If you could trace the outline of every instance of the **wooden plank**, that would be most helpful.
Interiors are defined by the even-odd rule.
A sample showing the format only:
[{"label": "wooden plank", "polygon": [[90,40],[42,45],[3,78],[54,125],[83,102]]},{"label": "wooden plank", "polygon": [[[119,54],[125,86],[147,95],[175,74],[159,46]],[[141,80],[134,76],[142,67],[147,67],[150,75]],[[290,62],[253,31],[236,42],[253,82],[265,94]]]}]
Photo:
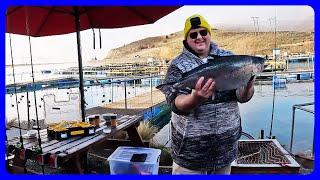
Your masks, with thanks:
[{"label": "wooden plank", "polygon": [[[20,136],[16,136],[14,137],[8,138],[8,143],[11,144],[17,144],[15,143],[20,142]],[[23,134],[22,137],[24,141],[25,139],[27,144],[28,142],[33,140],[37,138],[30,138],[28,134]],[[42,129],[44,130],[40,130],[40,137],[41,137],[47,134],[46,129]],[[38,137],[38,133],[37,132],[36,137]]]},{"label": "wooden plank", "polygon": [[126,131],[128,132],[129,138],[132,142],[133,145],[139,147],[144,147],[144,145],[142,139],[137,130],[137,128],[135,124],[133,124],[133,125],[127,128]]},{"label": "wooden plank", "polygon": [[[33,142],[27,143],[29,144],[24,145],[24,149],[26,149],[30,148],[34,146],[39,146],[39,143],[37,138],[34,139],[37,139]],[[41,148],[45,147],[46,145],[46,143],[50,143],[51,145],[51,140],[50,140],[46,137],[42,139],[41,140]]]},{"label": "wooden plank", "polygon": [[89,149],[91,146],[96,145],[106,140],[110,137],[111,137],[117,132],[120,130],[123,130],[129,127],[137,122],[141,120],[142,117],[140,116],[136,116],[132,119],[129,120],[131,121],[127,121],[120,125],[116,128],[111,130],[112,131],[108,134],[103,133],[98,135],[93,138],[86,141],[85,142],[85,143],[78,144],[78,145],[71,148],[64,152],[58,154],[56,155],[60,158],[60,162],[61,161],[69,156],[82,151]]},{"label": "wooden plank", "polygon": [[[33,137],[35,138],[29,138],[27,139],[28,141],[23,140],[23,148],[25,151],[26,156],[30,155],[33,146],[39,146],[39,142],[37,137]],[[18,142],[17,139],[10,139],[12,140],[8,142],[9,146],[9,150],[12,149],[10,150],[16,149],[14,150],[20,151],[21,149],[16,147],[17,143],[20,143],[20,139]],[[43,142],[48,142],[49,140],[47,138],[46,131],[47,133],[46,129],[40,131],[40,138],[42,137],[44,138],[40,140],[42,141],[41,144],[42,146],[40,147],[43,147]],[[27,137],[29,136],[24,136]]]},{"label": "wooden plank", "polygon": [[[43,154],[44,153],[54,154],[55,152],[60,151],[55,149],[60,149],[65,148],[63,147],[71,143],[83,138],[84,137],[79,136],[75,136],[73,137],[72,137],[54,144],[55,145],[49,146],[48,146],[42,149],[43,150]],[[54,153],[52,153],[53,151]]]},{"label": "wooden plank", "polygon": [[[127,98],[127,105],[128,109],[147,109],[152,107],[156,105],[165,101],[165,97],[163,93],[159,90],[154,90],[151,92],[143,93],[143,94],[133,97]],[[102,106],[111,109],[123,109],[125,106],[125,100],[121,100],[110,104],[108,104]],[[152,100],[150,97],[152,92]]]},{"label": "wooden plank", "polygon": [[[46,149],[42,151],[51,154],[55,154],[59,152],[68,152],[69,155],[68,149],[75,147],[83,143],[92,139],[93,139],[101,134],[104,128],[105,130],[106,126],[99,127],[96,131],[95,135],[83,137],[80,136],[79,138],[70,140],[69,139],[62,141],[50,149]],[[124,116],[119,118],[120,120],[127,117],[129,116]]]}]

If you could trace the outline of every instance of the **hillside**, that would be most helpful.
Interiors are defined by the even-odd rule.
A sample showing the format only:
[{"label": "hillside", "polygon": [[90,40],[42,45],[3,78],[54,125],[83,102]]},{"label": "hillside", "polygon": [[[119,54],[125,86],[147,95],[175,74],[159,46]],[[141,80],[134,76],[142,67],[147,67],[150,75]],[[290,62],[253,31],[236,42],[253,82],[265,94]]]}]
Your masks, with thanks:
[{"label": "hillside", "polygon": [[[90,64],[94,65],[112,63],[141,62],[146,62],[148,57],[153,57],[160,60],[170,60],[177,56],[182,51],[183,31],[178,32],[163,36],[151,37],[130,43],[121,47],[114,49],[107,53],[106,57],[102,60],[91,61]],[[218,43],[220,48],[230,50],[237,54],[244,54],[253,55],[262,54],[260,55],[272,54],[272,50],[275,46],[275,34],[272,32],[260,32],[257,37],[254,32],[245,32],[225,31],[214,29],[213,32],[212,40]],[[314,53],[314,32],[303,32],[284,31],[276,33],[276,42],[281,51],[287,51],[292,53],[296,53],[303,52],[301,53],[309,52]]]}]

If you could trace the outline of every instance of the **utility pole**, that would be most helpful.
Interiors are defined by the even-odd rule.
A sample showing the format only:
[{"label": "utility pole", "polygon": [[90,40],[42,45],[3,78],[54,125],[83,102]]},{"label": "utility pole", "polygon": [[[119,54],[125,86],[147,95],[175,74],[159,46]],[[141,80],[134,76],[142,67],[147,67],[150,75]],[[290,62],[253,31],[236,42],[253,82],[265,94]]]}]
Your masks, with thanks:
[{"label": "utility pole", "polygon": [[274,20],[274,18],[270,18],[268,19],[270,26],[270,32],[273,32],[273,28],[272,25],[273,27],[272,23]]},{"label": "utility pole", "polygon": [[258,24],[259,17],[250,17],[253,19],[254,25],[255,34],[256,36],[259,35],[259,22]]}]

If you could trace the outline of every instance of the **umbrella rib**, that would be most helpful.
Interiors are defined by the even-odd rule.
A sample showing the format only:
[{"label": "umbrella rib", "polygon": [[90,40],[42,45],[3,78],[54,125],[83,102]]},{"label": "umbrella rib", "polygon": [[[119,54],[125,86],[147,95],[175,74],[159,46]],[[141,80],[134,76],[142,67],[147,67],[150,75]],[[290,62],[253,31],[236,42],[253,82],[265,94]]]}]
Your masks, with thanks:
[{"label": "umbrella rib", "polygon": [[48,14],[47,15],[41,24],[40,28],[38,30],[35,35],[35,37],[37,37],[39,33],[40,33],[47,21],[51,13],[53,12],[54,8],[53,6],[51,9],[50,7]]},{"label": "umbrella rib", "polygon": [[38,6],[40,7],[38,8],[46,9],[47,10],[51,10],[55,12],[59,12],[60,13],[73,15],[73,11],[68,10],[66,9],[61,10],[57,8],[60,8],[60,6],[55,6],[51,8],[45,7]]},{"label": "umbrella rib", "polygon": [[123,6],[126,8],[130,11],[131,11],[139,16],[144,19],[147,20],[148,23],[153,23],[154,21],[153,20],[148,18],[138,11],[133,7],[127,6]]},{"label": "umbrella rib", "polygon": [[86,8],[88,7],[84,7],[84,11],[81,13],[85,13],[85,14],[88,18],[89,23],[91,28],[92,28],[93,32],[93,49],[95,49],[95,33],[93,27],[94,29],[93,25],[92,20],[88,13],[86,13],[90,10]]},{"label": "umbrella rib", "polygon": [[19,9],[23,7],[24,6],[17,6],[17,7],[10,11],[6,13],[6,16],[9,16],[10,15]]},{"label": "umbrella rib", "polygon": [[79,14],[84,13],[85,13],[85,14],[88,18],[90,25],[91,28],[93,28],[93,25],[92,20],[88,13],[86,13],[90,10],[86,8],[88,7],[84,7],[84,11]]},{"label": "umbrella rib", "polygon": [[[75,16],[75,12],[73,10],[69,10],[60,6],[54,6],[53,10],[52,8],[44,7],[39,7],[47,10],[51,10],[51,9],[55,12],[63,13],[64,14],[68,14],[74,16]],[[89,9],[85,8],[87,10],[83,11],[79,11],[78,14],[81,15],[85,13],[87,13],[87,11],[91,11]],[[74,6],[70,6],[68,7],[72,7]],[[99,8],[98,6],[97,8]]]},{"label": "umbrella rib", "polygon": [[[94,7],[94,8],[91,6],[83,6],[84,10],[85,11],[79,11],[79,13],[80,15],[85,14],[87,14],[87,12],[95,10],[100,8],[104,8],[102,7]],[[86,8],[89,7],[91,8]]]}]

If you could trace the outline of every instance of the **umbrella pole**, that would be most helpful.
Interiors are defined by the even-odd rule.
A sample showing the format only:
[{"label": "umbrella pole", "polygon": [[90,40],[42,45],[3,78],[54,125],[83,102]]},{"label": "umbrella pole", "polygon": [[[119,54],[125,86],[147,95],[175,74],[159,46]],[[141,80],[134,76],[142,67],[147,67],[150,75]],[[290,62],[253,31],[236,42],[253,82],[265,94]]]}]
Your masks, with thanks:
[{"label": "umbrella pole", "polygon": [[80,95],[81,106],[82,118],[82,122],[85,122],[85,118],[84,95],[83,79],[82,64],[81,44],[80,37],[80,21],[78,7],[76,6],[74,7],[75,17],[75,25],[76,29],[77,43],[78,61],[79,75],[79,81],[80,87],[79,85]]}]

